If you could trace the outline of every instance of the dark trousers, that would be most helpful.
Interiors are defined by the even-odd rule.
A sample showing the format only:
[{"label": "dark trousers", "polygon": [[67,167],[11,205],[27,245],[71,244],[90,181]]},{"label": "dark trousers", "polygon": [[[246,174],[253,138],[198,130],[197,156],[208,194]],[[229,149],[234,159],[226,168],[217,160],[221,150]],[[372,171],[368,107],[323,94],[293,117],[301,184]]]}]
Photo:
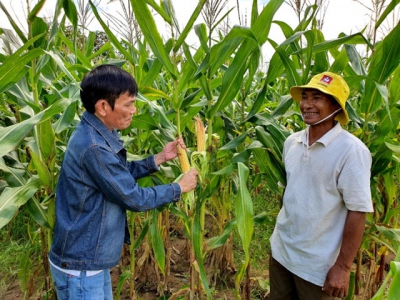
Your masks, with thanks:
[{"label": "dark trousers", "polygon": [[334,300],[340,298],[333,297],[326,294],[322,291],[322,287],[311,283],[295,275],[288,270],[278,262],[270,256],[269,272],[270,280],[270,294],[269,299],[272,300]]}]

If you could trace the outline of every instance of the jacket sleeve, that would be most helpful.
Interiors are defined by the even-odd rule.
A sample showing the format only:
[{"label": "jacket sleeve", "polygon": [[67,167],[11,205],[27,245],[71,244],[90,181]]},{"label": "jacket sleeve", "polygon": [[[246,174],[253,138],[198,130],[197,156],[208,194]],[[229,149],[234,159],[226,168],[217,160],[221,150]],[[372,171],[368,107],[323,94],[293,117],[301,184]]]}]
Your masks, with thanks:
[{"label": "jacket sleeve", "polygon": [[156,166],[155,161],[153,166],[145,166],[150,163],[151,158],[137,163],[136,171],[132,171],[136,167],[132,163],[126,165],[118,158],[116,154],[104,147],[96,145],[87,149],[81,161],[82,166],[89,174],[87,179],[83,178],[87,185],[97,189],[105,196],[107,201],[113,202],[129,210],[136,211],[145,211],[153,209],[172,202],[179,201],[181,194],[181,190],[178,183],[174,183],[143,188],[139,186],[133,175],[140,177],[151,173]]},{"label": "jacket sleeve", "polygon": [[155,156],[153,155],[138,161],[132,161],[128,163],[128,169],[131,174],[136,180],[149,175],[155,172],[159,171],[159,167],[157,165],[155,161]]}]

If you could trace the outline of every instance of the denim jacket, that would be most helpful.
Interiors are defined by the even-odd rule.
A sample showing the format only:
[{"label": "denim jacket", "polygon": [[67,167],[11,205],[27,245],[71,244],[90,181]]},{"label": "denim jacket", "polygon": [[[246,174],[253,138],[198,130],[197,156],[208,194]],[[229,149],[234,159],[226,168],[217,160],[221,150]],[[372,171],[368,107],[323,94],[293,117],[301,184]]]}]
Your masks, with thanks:
[{"label": "denim jacket", "polygon": [[128,163],[125,150],[117,132],[111,131],[93,114],[85,112],[70,140],[64,158],[56,193],[56,219],[53,236],[53,241],[49,255],[52,263],[64,269],[81,270],[99,270],[111,268],[117,264],[120,258],[125,235],[126,215],[126,210],[137,211],[146,211],[180,199],[181,191],[178,183],[142,188],[137,184],[136,180],[157,171],[158,167],[153,156],[140,161]]}]

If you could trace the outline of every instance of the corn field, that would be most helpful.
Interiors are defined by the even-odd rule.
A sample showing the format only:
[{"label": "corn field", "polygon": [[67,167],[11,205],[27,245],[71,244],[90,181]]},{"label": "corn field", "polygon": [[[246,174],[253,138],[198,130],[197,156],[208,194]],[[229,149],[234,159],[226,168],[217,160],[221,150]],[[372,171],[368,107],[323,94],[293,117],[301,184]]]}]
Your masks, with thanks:
[{"label": "corn field", "polygon": [[[307,6],[295,28],[273,18],[285,0],[270,0],[263,8],[254,0],[248,16],[250,26],[234,26],[224,31],[219,28],[230,12],[203,23],[197,23],[200,16],[207,13],[206,7],[219,1],[198,0],[187,23],[179,29],[171,0],[139,0],[121,1],[131,18],[130,35],[123,35],[110,25],[110,16],[99,10],[96,1],[57,0],[52,21],[38,16],[46,0],[38,0],[29,10],[25,21],[29,30],[26,34],[0,1],[0,8],[6,15],[13,29],[0,28],[2,47],[0,55],[0,228],[7,229],[22,210],[27,211],[36,224],[38,234],[34,240],[42,248],[38,272],[43,273],[45,279],[39,289],[33,291],[21,285],[26,300],[38,294],[40,299],[56,299],[49,272],[47,253],[50,247],[54,220],[55,189],[64,153],[70,137],[83,112],[79,96],[80,80],[97,64],[112,64],[120,66],[132,74],[138,83],[137,110],[130,127],[121,132],[130,160],[139,159],[159,152],[165,144],[181,135],[189,149],[150,177],[139,181],[140,186],[149,186],[171,182],[190,167],[196,167],[200,171],[198,188],[175,204],[144,213],[129,213],[129,229],[134,241],[122,252],[130,264],[120,276],[115,298],[128,285],[129,299],[141,299],[137,292],[137,280],[149,267],[156,272],[157,294],[164,299],[216,299],[219,278],[226,274],[234,274],[234,294],[236,299],[251,299],[250,261],[252,240],[260,224],[274,224],[277,210],[254,214],[252,194],[260,188],[267,192],[266,202],[281,200],[285,181],[285,171],[281,160],[283,144],[288,135],[304,128],[299,109],[288,92],[291,86],[305,84],[315,74],[328,70],[342,75],[350,86],[351,94],[346,107],[351,120],[346,129],[364,142],[370,150],[373,158],[371,185],[374,213],[368,215],[363,241],[355,261],[357,265],[352,274],[349,300],[361,295],[366,299],[400,299],[400,245],[398,180],[400,173],[400,25],[398,20],[382,39],[377,41],[359,32],[350,35],[342,34],[333,40],[325,40],[323,32],[317,26],[318,5]],[[188,284],[171,292],[171,227],[181,227],[186,243],[185,252],[189,265],[187,272]],[[82,26],[78,4],[85,3],[102,28],[102,39],[99,43],[99,34]],[[389,15],[398,9],[400,0],[390,0],[374,23],[376,31]],[[244,254],[242,261],[236,265],[232,248],[234,233],[238,234],[241,249]],[[271,24],[277,25],[286,39],[279,44],[270,38]],[[266,68],[262,62],[262,47],[267,44],[273,46],[273,54]],[[386,273],[384,268],[389,254],[396,256]],[[190,33],[195,33],[197,46],[190,45],[187,40]],[[166,27],[172,36],[165,41],[161,36]],[[156,18],[162,20],[163,26],[157,25]],[[362,265],[368,265],[366,272],[362,272]]]}]

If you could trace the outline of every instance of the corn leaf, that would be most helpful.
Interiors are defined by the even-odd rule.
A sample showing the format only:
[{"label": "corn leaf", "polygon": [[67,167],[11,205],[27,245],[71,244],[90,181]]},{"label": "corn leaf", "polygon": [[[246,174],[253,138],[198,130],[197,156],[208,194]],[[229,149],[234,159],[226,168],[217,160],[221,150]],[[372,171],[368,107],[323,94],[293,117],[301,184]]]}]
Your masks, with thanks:
[{"label": "corn leaf", "polygon": [[378,20],[375,25],[375,28],[378,28],[381,24],[386,18],[395,8],[400,2],[400,0],[394,0],[390,1],[388,6],[386,7],[385,11],[381,14],[379,19]]},{"label": "corn leaf", "polygon": [[108,25],[102,20],[96,8],[90,0],[90,2],[91,8],[93,12],[93,13],[105,32],[112,43],[123,55],[125,59],[127,59],[132,65],[136,65],[132,57],[118,40],[117,38],[110,29]]},{"label": "corn leaf", "polygon": [[8,19],[8,20],[22,42],[25,44],[28,40],[25,36],[23,32],[18,26],[17,24],[13,19],[9,13],[6,8],[2,3],[0,0],[0,7],[6,15]]},{"label": "corn leaf", "polygon": [[55,215],[52,220],[47,219],[52,216],[48,214],[48,208],[43,207],[43,206],[35,197],[31,197],[26,203],[24,207],[26,207],[28,210],[30,214],[37,223],[44,227],[48,229],[52,229],[54,225],[54,223],[52,227],[49,223],[54,222]]},{"label": "corn leaf", "polygon": [[206,272],[204,266],[203,255],[202,250],[203,252],[203,239],[204,233],[202,232],[201,219],[201,208],[205,199],[196,202],[195,213],[194,219],[192,224],[192,241],[194,250],[196,257],[197,262],[197,266],[203,288],[205,290],[208,299],[212,299],[210,290],[207,279]]},{"label": "corn leaf", "polygon": [[[177,52],[180,47],[186,38],[192,28],[194,23],[197,19],[200,14],[203,7],[207,0],[198,0],[198,4],[186,24],[184,29],[177,40],[173,49],[174,52]],[[204,45],[202,45],[204,49],[208,49],[209,48],[204,48]]]},{"label": "corn leaf", "polygon": [[11,126],[0,128],[0,156],[3,156],[14,149],[30,132],[35,124],[41,121],[44,121],[50,118],[64,110],[69,104],[69,99],[63,99],[58,101],[45,110],[41,112],[33,117],[26,120],[20,123]]},{"label": "corn leaf", "polygon": [[154,130],[158,128],[159,124],[151,116],[143,114],[144,115],[135,115],[132,119],[132,123],[131,123],[133,128],[136,128],[144,130]]},{"label": "corn leaf", "polygon": [[78,101],[73,101],[64,111],[59,118],[53,125],[54,131],[57,134],[61,132],[65,129],[72,125],[76,112],[78,103]]},{"label": "corn leaf", "polygon": [[247,180],[249,173],[249,169],[242,163],[238,163],[238,180],[237,184],[238,188],[238,192],[235,201],[235,213],[237,222],[237,226],[238,232],[242,242],[242,247],[244,251],[245,255],[245,260],[237,275],[236,276],[235,281],[236,291],[239,291],[239,286],[242,279],[244,275],[244,272],[250,260],[250,245],[254,229],[254,218],[253,205],[251,197],[249,192],[247,188]]},{"label": "corn leaf", "polygon": [[0,229],[8,223],[13,217],[15,213],[21,205],[24,205],[36,192],[40,187],[40,180],[36,177],[32,177],[25,185],[18,187],[12,188],[6,187],[0,196]]},{"label": "corn leaf", "polygon": [[41,37],[37,36],[22,47],[16,52],[12,55],[7,58],[0,66],[0,94],[15,84],[24,76],[29,69],[28,64],[34,59],[38,57],[44,53],[42,49],[34,49],[30,50],[22,55],[21,54],[35,41]]},{"label": "corn leaf", "polygon": [[[360,108],[362,112],[368,115],[373,113],[382,105],[382,97],[379,89],[380,85],[384,85],[386,81],[396,69],[399,65],[400,55],[400,48],[398,44],[400,37],[400,23],[398,23],[396,27],[385,37],[385,39],[378,44],[375,52],[371,59],[368,76],[371,80],[367,80],[366,83],[364,97],[362,97],[361,106]],[[388,104],[385,100],[386,109],[389,110]]]},{"label": "corn leaf", "polygon": [[154,251],[155,258],[160,269],[163,275],[165,275],[165,253],[164,244],[162,239],[160,230],[158,228],[158,214],[157,210],[152,210],[151,212],[152,216],[152,220],[150,226],[150,230],[152,246]]},{"label": "corn leaf", "polygon": [[391,261],[393,262],[390,262],[390,270],[392,274],[393,278],[388,291],[388,300],[395,300],[400,299],[400,287],[399,289],[400,283],[400,262],[395,261]]},{"label": "corn leaf", "polygon": [[161,37],[157,29],[155,21],[151,13],[145,0],[131,0],[131,3],[134,14],[135,12],[136,19],[141,29],[143,35],[146,39],[155,56],[160,60],[172,77],[176,79],[175,69],[171,62]]}]

